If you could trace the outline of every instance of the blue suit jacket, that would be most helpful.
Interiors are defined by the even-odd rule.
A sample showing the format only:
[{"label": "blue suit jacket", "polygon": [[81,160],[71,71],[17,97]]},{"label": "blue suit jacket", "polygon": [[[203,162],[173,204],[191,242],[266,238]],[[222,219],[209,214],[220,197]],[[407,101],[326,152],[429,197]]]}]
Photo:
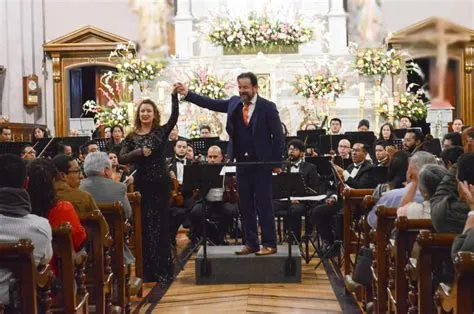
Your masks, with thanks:
[{"label": "blue suit jacket", "polygon": [[[256,152],[257,161],[282,161],[285,146],[285,142],[280,119],[278,111],[275,104],[259,96],[258,96],[251,119],[252,127],[252,131]],[[227,113],[227,117],[226,130],[229,135],[228,156],[231,160],[242,152],[236,152],[233,146],[233,140],[237,134],[235,134],[234,116],[239,112],[238,110],[241,100],[239,96],[234,96],[229,99],[223,100],[217,100],[198,95],[190,91],[185,98],[186,101],[191,102],[201,107],[218,112]]]}]

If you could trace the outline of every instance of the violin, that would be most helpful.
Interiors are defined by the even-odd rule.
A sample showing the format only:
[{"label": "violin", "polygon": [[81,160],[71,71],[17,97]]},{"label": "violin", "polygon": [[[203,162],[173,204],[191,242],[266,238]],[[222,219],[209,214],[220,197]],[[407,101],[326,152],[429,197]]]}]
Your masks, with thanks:
[{"label": "violin", "polygon": [[174,172],[170,170],[171,186],[171,191],[169,197],[169,204],[173,206],[173,205],[179,207],[184,205],[184,196],[183,196],[181,191],[181,187],[177,178]]}]

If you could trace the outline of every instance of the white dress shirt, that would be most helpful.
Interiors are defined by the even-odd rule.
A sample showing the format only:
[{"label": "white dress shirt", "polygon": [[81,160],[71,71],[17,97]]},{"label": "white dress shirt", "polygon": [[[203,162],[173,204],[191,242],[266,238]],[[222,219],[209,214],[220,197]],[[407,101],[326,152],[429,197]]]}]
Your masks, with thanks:
[{"label": "white dress shirt", "polygon": [[293,173],[299,173],[300,167],[302,161],[301,158],[298,162],[294,163],[293,162],[291,166],[290,167],[290,172]]},{"label": "white dress shirt", "polygon": [[351,172],[350,174],[347,170],[344,170],[343,174],[344,176],[344,181],[347,181],[351,176],[351,178],[355,178],[356,177],[358,173],[360,168],[364,162],[364,161],[358,164],[355,164],[355,166]]},{"label": "white dress shirt", "polygon": [[[183,183],[184,167],[186,164],[187,160],[185,159],[180,159],[176,157],[176,169],[177,171],[176,176],[179,183],[180,184],[182,184]],[[180,160],[184,161],[182,162],[178,161]]]}]

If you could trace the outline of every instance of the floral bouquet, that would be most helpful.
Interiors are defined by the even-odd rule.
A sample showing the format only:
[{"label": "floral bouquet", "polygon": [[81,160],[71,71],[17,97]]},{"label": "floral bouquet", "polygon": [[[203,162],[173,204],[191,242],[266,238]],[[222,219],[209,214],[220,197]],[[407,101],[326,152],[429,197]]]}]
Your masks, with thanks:
[{"label": "floral bouquet", "polygon": [[[394,103],[393,113],[394,119],[398,120],[405,115],[414,121],[418,121],[427,118],[427,108],[421,97],[424,92],[420,89],[417,93],[413,94],[408,91],[401,94],[399,99],[399,103]],[[387,102],[383,102],[379,107],[378,111],[380,115],[383,119],[388,120],[390,114],[389,110],[390,110]]]},{"label": "floral bouquet", "polygon": [[403,60],[400,51],[393,49],[386,51],[380,47],[375,49],[358,49],[355,60],[355,67],[358,71],[359,75],[366,76],[378,75],[382,76],[389,75],[395,75],[399,74],[402,70]]},{"label": "floral bouquet", "polygon": [[319,74],[315,75],[309,74],[305,74],[303,75],[297,75],[294,84],[295,89],[297,95],[300,95],[306,98],[312,98],[321,99],[329,95],[330,95],[335,99],[339,97],[343,93],[345,89],[345,82],[340,79],[336,76],[332,75],[323,75]]},{"label": "floral bouquet", "polygon": [[156,60],[149,60],[144,57],[137,57],[134,55],[135,47],[135,43],[130,42],[126,45],[120,44],[114,51],[110,53],[109,60],[110,61],[115,63],[118,71],[115,75],[119,78],[122,79],[126,82],[131,84],[135,82],[139,83],[148,80],[155,80],[161,73],[165,66],[163,62]]},{"label": "floral bouquet", "polygon": [[193,121],[189,123],[187,127],[188,133],[188,138],[199,138],[200,136],[200,131],[198,123],[195,121]]},{"label": "floral bouquet", "polygon": [[239,17],[232,18],[228,15],[222,16],[217,16],[210,19],[209,24],[209,30],[206,35],[210,42],[217,46],[228,48],[257,47],[284,46],[293,46],[311,41],[313,37],[313,32],[311,28],[303,24],[302,19],[296,19],[293,23],[285,22],[267,15],[260,15],[255,12],[251,12],[247,17],[243,19]]},{"label": "floral bouquet", "polygon": [[226,91],[230,88],[230,83],[223,79],[219,78],[215,75],[211,73],[206,69],[200,69],[195,71],[190,75],[189,86],[189,90],[190,90],[200,95],[206,96],[215,99],[223,99],[228,96]]},{"label": "floral bouquet", "polygon": [[90,112],[95,113],[96,126],[98,127],[103,125],[108,126],[118,125],[125,126],[129,126],[129,119],[128,104],[122,103],[115,103],[112,99],[105,105],[101,105],[92,100],[88,100],[83,104],[83,108],[86,112]]}]

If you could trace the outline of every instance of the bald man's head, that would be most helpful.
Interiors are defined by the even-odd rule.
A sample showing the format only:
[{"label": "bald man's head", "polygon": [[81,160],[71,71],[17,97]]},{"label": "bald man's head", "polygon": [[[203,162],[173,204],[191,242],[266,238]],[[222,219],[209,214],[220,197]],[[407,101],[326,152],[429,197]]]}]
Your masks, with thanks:
[{"label": "bald man's head", "polygon": [[222,162],[223,161],[223,157],[221,148],[218,146],[214,145],[214,146],[209,147],[207,154],[207,162],[210,164],[218,164]]}]

